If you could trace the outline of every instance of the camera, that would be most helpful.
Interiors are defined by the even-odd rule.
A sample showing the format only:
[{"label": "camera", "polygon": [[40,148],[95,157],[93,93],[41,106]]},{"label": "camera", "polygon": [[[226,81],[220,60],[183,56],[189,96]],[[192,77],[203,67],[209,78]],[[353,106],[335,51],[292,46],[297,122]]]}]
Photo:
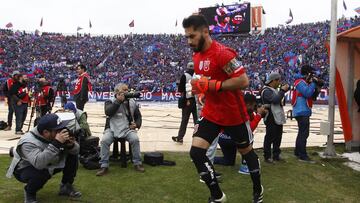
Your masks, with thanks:
[{"label": "camera", "polygon": [[124,93],[124,97],[127,99],[134,98],[140,98],[141,94],[140,92],[126,92],[128,93]]}]

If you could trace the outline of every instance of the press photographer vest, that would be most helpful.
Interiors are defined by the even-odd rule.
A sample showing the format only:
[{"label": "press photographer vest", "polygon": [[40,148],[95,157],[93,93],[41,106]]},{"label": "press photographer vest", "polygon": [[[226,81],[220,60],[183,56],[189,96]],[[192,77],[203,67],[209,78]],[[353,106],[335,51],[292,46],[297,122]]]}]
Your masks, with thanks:
[{"label": "press photographer vest", "polygon": [[20,87],[18,93],[19,94],[25,93],[25,96],[21,99],[22,103],[30,103],[29,91],[27,87]]},{"label": "press photographer vest", "polygon": [[51,88],[48,84],[47,86],[41,88],[41,92],[39,94],[38,92],[37,105],[40,106],[44,106],[48,104],[48,99],[50,98],[46,98],[49,96],[49,92]]},{"label": "press photographer vest", "polygon": [[[270,105],[270,109],[272,114],[274,118],[275,123],[278,125],[282,125],[286,123],[285,113],[283,109],[283,106],[279,104],[275,104],[271,103]],[[261,98],[263,98],[263,94],[266,89],[273,91],[273,93],[277,95],[278,93],[278,91],[271,87],[267,86],[265,86],[261,93]],[[266,123],[266,121],[268,117],[269,113],[265,116],[264,120]],[[264,104],[264,101],[263,102]]]},{"label": "press photographer vest", "polygon": [[[31,165],[25,158],[21,156],[20,147],[25,143],[31,143],[35,145],[43,151],[44,150],[48,147],[49,143],[50,142],[46,142],[39,140],[41,139],[34,137],[36,136],[31,133],[38,134],[37,130],[33,130],[28,133],[25,134],[19,141],[15,149],[13,150],[14,156],[6,175],[8,178],[12,177],[14,171],[17,165],[21,162],[21,168],[18,169],[24,168]],[[47,168],[49,172],[50,175],[52,175],[55,169],[58,168],[64,168],[65,166],[66,154],[65,152],[60,152],[58,156],[58,159],[52,163],[49,164]]]},{"label": "press photographer vest", "polygon": [[[302,97],[302,94],[296,90],[297,85],[301,82],[303,82],[307,84],[305,80],[302,78],[295,80],[294,85],[294,90],[292,96],[291,102],[292,106],[295,106],[297,101],[298,96],[299,97]],[[312,108],[313,102],[311,98],[308,98],[306,103],[309,108]]]},{"label": "press photographer vest", "polygon": [[74,88],[73,94],[76,95],[80,93],[81,91],[83,81],[84,77],[86,77],[88,81],[87,87],[88,85],[88,91],[91,92],[92,90],[92,86],[90,81],[90,77],[86,72],[82,74],[77,80],[75,86],[75,90]]},{"label": "press photographer vest", "polygon": [[[127,104],[123,103],[121,103],[115,114],[109,118],[110,127],[111,131],[113,131],[115,137],[120,138],[126,135],[128,132],[132,131],[129,127],[129,122],[130,124],[129,118],[129,114]],[[134,118],[134,113],[137,106],[135,100],[131,99],[129,101],[131,117]],[[116,101],[112,98],[112,102]]]}]

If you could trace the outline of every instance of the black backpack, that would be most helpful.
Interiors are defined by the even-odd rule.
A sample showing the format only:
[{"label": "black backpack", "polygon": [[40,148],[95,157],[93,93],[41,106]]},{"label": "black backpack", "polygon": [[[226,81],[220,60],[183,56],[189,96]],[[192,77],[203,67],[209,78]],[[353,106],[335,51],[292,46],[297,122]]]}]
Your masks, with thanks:
[{"label": "black backpack", "polygon": [[3,121],[0,121],[0,130],[4,130],[7,126],[8,127],[7,123]]}]

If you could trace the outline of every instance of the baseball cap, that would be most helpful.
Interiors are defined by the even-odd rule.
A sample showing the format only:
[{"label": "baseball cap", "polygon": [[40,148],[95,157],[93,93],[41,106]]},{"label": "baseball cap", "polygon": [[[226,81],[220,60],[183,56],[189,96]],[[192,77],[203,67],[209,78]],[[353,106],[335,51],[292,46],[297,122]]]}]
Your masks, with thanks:
[{"label": "baseball cap", "polygon": [[193,62],[189,62],[187,65],[187,69],[194,69],[194,63]]},{"label": "baseball cap", "polygon": [[270,83],[274,80],[280,79],[281,77],[281,75],[277,72],[272,72],[268,77],[265,83],[266,84],[268,85]]},{"label": "baseball cap", "polygon": [[21,73],[18,71],[13,71],[13,73],[11,75],[12,77],[16,75],[20,75]]},{"label": "baseball cap", "polygon": [[58,130],[63,128],[66,127],[69,122],[70,121],[62,121],[58,115],[54,114],[47,114],[40,118],[40,119],[37,126],[39,132],[40,132],[46,129],[47,130]]},{"label": "baseball cap", "polygon": [[69,102],[64,105],[64,109],[70,110],[74,112],[75,114],[76,112],[76,108],[74,104],[75,103]]}]

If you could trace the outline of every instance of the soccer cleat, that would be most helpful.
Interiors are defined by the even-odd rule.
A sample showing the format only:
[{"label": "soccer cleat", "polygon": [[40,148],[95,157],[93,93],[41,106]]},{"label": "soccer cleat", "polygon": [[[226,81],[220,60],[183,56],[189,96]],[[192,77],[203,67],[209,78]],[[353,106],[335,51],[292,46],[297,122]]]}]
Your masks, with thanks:
[{"label": "soccer cleat", "polygon": [[261,192],[254,192],[253,195],[253,203],[262,203],[263,201],[263,195],[264,189],[262,185],[261,186]]},{"label": "soccer cleat", "polygon": [[220,199],[216,199],[212,197],[209,198],[208,203],[222,203],[227,201],[226,195],[223,193],[222,192],[222,197]]},{"label": "soccer cleat", "polygon": [[239,169],[238,173],[246,175],[249,175],[250,173],[247,165],[241,164]]}]

